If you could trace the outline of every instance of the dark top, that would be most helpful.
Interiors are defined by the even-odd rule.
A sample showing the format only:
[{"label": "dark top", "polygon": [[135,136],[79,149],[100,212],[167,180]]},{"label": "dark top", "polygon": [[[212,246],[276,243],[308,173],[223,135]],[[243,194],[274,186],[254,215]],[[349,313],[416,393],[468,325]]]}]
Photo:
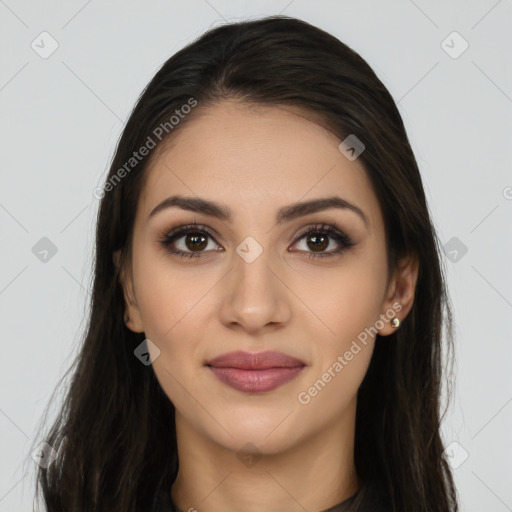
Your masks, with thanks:
[{"label": "dark top", "polygon": [[[372,492],[368,496],[361,505],[359,512],[391,512],[391,508],[386,500],[382,489],[372,488]],[[173,502],[170,492],[162,492],[158,496],[156,507],[154,508],[152,512],[188,512],[180,510]],[[359,496],[361,489],[361,487],[353,496],[342,502],[321,512],[345,512],[348,508]]]}]

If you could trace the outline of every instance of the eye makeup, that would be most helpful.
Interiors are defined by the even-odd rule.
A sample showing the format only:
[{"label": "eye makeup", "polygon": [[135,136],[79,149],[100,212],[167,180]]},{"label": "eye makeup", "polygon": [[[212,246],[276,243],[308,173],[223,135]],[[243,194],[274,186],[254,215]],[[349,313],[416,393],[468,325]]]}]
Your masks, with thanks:
[{"label": "eye makeup", "polygon": [[[203,250],[208,246],[210,238],[217,246],[216,234],[208,227],[194,222],[194,223],[179,226],[165,232],[159,241],[163,248],[172,255],[182,258],[199,258],[204,257],[206,253],[212,252],[212,250]],[[312,243],[321,249],[327,240],[327,247],[330,243],[329,239],[334,240],[339,246],[327,252],[307,251],[296,251],[306,253],[309,258],[329,258],[340,254],[356,244],[352,241],[350,237],[333,224],[322,223],[310,226],[301,231],[297,236],[293,245],[306,238],[306,243]],[[188,242],[200,250],[196,251],[190,249],[185,241],[185,250],[176,247],[176,241],[188,238]]]}]

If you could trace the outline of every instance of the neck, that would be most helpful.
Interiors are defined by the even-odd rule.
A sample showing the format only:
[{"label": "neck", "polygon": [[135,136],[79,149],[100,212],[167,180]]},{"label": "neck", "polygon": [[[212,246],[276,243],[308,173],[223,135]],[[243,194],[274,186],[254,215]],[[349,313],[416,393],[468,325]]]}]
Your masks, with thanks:
[{"label": "neck", "polygon": [[199,432],[176,410],[176,426],[179,461],[179,472],[171,491],[172,500],[182,511],[221,512],[276,510],[298,511],[311,510],[325,510],[351,497],[360,488],[353,460],[355,425],[355,401],[344,412],[343,417],[289,449],[276,453],[240,453],[226,448]]}]

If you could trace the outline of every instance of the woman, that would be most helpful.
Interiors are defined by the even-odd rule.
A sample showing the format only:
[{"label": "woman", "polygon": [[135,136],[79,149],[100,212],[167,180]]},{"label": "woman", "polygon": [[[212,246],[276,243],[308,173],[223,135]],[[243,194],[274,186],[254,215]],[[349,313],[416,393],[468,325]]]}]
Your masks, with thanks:
[{"label": "woman", "polygon": [[457,496],[440,435],[443,313],[446,317],[448,349],[453,349],[451,317],[437,239],[429,214],[419,170],[393,98],[365,61],[338,39],[305,22],[281,15],[214,28],[170,58],[147,86],[128,121],[118,145],[106,184],[94,194],[100,198],[91,311],[85,338],[61,414],[45,438],[56,454],[54,462],[39,471],[38,482],[47,511],[274,511],[325,510],[409,512],[458,511]]}]

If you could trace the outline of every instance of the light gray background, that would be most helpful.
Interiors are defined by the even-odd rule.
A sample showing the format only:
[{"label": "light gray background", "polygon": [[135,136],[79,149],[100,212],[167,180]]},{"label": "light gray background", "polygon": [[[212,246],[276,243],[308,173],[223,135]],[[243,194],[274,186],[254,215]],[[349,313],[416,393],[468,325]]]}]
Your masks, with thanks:
[{"label": "light gray background", "polygon": [[[457,392],[442,429],[447,445],[453,442],[450,455],[464,511],[504,512],[512,509],[512,399],[511,358],[512,282],[512,175],[511,171],[512,95],[512,4],[511,0],[458,2],[414,0],[348,2],[295,0],[246,2],[210,0],[136,2],[132,1],[0,1],[1,64],[0,69],[0,136],[2,143],[0,206],[1,239],[0,264],[0,303],[2,338],[0,386],[0,511],[32,511],[34,465],[22,465],[36,439],[36,428],[52,391],[77,351],[88,305],[95,218],[98,202],[91,193],[104,179],[118,136],[141,90],[168,57],[214,24],[281,13],[305,19],[338,37],[365,57],[397,101],[422,173],[432,214],[443,244],[464,244],[469,252],[445,257],[457,329]],[[58,252],[43,263],[31,250],[42,237],[50,238]],[[50,48],[50,40],[38,35],[45,30],[58,42],[58,49],[45,60],[30,45]],[[444,50],[459,53],[464,42],[451,32],[457,31],[470,46],[455,59]]]}]

